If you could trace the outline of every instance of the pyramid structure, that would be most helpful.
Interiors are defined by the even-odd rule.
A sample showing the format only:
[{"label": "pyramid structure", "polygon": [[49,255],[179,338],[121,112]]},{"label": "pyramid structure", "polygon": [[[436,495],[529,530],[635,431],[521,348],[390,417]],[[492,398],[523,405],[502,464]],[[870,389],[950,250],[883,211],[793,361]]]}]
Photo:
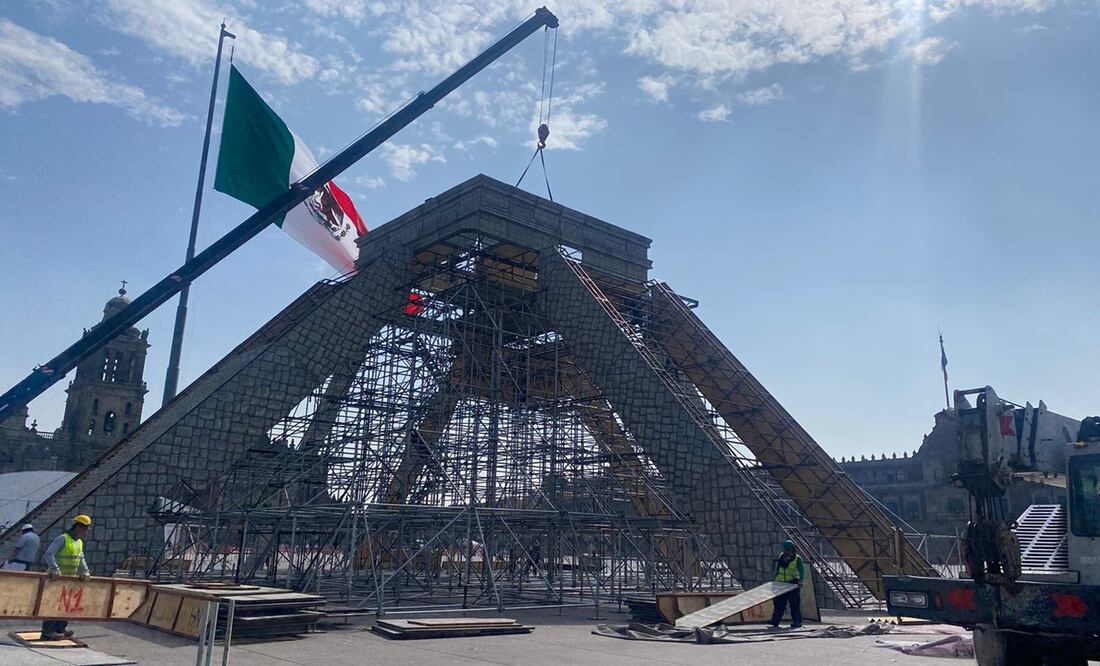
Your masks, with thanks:
[{"label": "pyramid structure", "polygon": [[[45,530],[58,530],[76,509],[96,517],[88,558],[100,569],[141,565],[158,575],[260,578],[297,587],[333,584],[364,587],[363,601],[382,608],[384,595],[417,593],[434,598],[469,599],[472,580],[482,588],[474,600],[499,605],[523,599],[530,574],[564,603],[567,577],[580,597],[623,586],[624,579],[653,588],[738,583],[747,587],[769,580],[777,545],[792,537],[815,567],[822,592],[849,603],[880,592],[884,573],[936,574],[889,520],[695,315],[694,303],[649,277],[649,239],[479,175],[363,236],[355,275],[316,284],[26,518]],[[178,530],[165,544],[166,523]]]}]

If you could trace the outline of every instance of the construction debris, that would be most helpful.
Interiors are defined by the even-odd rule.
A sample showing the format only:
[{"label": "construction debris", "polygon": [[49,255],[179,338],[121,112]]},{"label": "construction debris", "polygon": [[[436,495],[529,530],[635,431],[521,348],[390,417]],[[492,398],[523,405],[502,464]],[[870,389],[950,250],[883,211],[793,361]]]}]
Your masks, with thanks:
[{"label": "construction debris", "polygon": [[370,630],[389,638],[400,639],[449,638],[456,637],[481,636],[507,634],[530,633],[534,627],[521,624],[514,619],[504,618],[489,619],[481,618],[434,618],[432,619],[406,620],[399,619],[389,620],[377,620]]},{"label": "construction debris", "polygon": [[930,642],[924,643],[885,641],[879,641],[877,646],[895,650],[907,655],[929,657],[964,658],[973,659],[975,655],[973,639],[968,635],[950,635]]},{"label": "construction debris", "polygon": [[805,628],[792,630],[760,629],[732,629],[721,625],[711,628],[704,627],[684,628],[665,624],[649,625],[638,623],[631,623],[627,625],[598,625],[591,633],[602,636],[630,640],[708,644],[729,643],[753,643],[812,638],[852,638],[858,636],[877,635],[889,632],[891,627],[872,623],[861,627],[832,625],[814,629]]}]

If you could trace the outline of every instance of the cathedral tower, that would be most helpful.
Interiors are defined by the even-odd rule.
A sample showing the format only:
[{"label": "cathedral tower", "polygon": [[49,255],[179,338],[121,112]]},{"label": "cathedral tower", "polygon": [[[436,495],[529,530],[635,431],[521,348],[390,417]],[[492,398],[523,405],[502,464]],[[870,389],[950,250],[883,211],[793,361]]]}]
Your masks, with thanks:
[{"label": "cathedral tower", "polygon": [[[148,392],[143,377],[145,361],[148,347],[148,330],[140,331],[132,326],[105,345],[98,354],[82,362],[77,368],[75,376],[66,390],[68,396],[60,435],[72,445],[73,462],[82,465],[93,460],[136,428],[141,420],[144,396]],[[108,319],[129,304],[124,283],[118,295],[108,300],[103,311],[103,320]]]}]

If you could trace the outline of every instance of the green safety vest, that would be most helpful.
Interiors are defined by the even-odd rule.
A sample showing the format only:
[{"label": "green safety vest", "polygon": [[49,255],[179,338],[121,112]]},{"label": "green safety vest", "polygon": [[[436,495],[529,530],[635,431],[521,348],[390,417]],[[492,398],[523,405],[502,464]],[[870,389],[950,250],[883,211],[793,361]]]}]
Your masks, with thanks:
[{"label": "green safety vest", "polygon": [[62,575],[77,575],[83,552],[83,540],[74,538],[67,532],[63,532],[62,536],[65,542],[55,555],[55,558]]},{"label": "green safety vest", "polygon": [[778,571],[775,580],[781,582],[791,582],[800,579],[798,569],[798,565],[801,561],[801,555],[796,555],[786,566],[782,566],[777,560],[776,565]]}]

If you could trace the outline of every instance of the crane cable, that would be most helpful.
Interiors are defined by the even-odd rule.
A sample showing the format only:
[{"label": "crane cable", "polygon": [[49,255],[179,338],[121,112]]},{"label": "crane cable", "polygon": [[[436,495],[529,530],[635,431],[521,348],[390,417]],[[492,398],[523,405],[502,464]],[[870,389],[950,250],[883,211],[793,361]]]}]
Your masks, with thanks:
[{"label": "crane cable", "polygon": [[[552,48],[552,55],[547,56],[551,50],[549,40],[549,27],[544,29],[544,38],[542,82],[540,88],[538,139],[536,148],[515,186],[519,187],[531,166],[536,156],[540,158],[548,197],[552,202],[554,200],[549,182],[545,161],[544,150],[550,133],[549,125],[552,108],[553,93],[556,65],[558,29],[554,29],[554,38]],[[549,62],[549,87],[547,87],[547,80],[548,60]]]}]

